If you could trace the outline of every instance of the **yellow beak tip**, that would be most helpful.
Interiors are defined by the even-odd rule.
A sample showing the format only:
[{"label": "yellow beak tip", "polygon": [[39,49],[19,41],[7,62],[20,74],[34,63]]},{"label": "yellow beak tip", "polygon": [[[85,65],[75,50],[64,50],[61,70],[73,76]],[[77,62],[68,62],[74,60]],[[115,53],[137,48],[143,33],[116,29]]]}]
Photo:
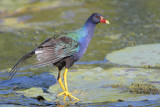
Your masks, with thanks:
[{"label": "yellow beak tip", "polygon": [[109,21],[106,20],[105,24],[106,22],[106,24],[110,24]]}]

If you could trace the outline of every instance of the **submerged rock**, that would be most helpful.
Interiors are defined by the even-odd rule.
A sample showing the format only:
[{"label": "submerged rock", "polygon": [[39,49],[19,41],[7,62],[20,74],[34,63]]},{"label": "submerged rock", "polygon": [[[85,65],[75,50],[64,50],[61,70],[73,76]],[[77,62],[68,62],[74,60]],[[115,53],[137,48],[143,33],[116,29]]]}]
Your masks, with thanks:
[{"label": "submerged rock", "polygon": [[147,45],[141,45],[133,47],[128,47],[118,51],[115,51],[107,55],[106,58],[108,60],[112,63],[120,65],[126,65],[140,67],[152,68],[153,67],[160,68],[160,44],[149,44]]}]

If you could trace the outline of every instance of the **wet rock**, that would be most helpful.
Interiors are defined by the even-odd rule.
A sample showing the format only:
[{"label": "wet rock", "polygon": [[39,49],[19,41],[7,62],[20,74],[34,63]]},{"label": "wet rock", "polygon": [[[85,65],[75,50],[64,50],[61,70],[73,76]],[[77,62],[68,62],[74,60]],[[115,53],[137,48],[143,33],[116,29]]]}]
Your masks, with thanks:
[{"label": "wet rock", "polygon": [[132,105],[128,105],[128,107],[134,107]]},{"label": "wet rock", "polygon": [[124,100],[120,99],[118,99],[118,102],[124,102]]},{"label": "wet rock", "polygon": [[141,100],[144,101],[150,101],[147,99],[143,99],[145,100]]},{"label": "wet rock", "polygon": [[18,90],[20,88],[18,86],[14,86],[13,89],[14,90]]},{"label": "wet rock", "polygon": [[45,100],[43,96],[39,95],[41,96],[37,96],[36,99],[39,101],[44,101]]}]

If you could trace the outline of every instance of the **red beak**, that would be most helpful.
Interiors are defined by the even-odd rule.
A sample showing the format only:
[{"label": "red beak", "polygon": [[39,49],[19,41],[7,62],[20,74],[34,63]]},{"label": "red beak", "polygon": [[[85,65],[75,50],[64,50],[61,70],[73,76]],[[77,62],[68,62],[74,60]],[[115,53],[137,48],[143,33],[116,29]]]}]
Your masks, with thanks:
[{"label": "red beak", "polygon": [[100,22],[103,23],[110,24],[108,20],[107,20],[102,17],[101,16]]}]

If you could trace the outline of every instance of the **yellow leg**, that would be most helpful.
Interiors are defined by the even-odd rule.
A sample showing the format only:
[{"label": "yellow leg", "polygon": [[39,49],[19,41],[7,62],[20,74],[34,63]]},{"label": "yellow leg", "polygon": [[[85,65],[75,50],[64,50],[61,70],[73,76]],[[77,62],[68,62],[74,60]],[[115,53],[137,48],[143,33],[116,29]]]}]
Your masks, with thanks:
[{"label": "yellow leg", "polygon": [[62,82],[62,80],[60,76],[61,76],[61,71],[59,69],[58,76],[58,81],[64,92],[65,90],[65,88]]},{"label": "yellow leg", "polygon": [[58,81],[63,90],[64,92],[65,90],[65,88],[62,82],[61,77],[59,77]]},{"label": "yellow leg", "polygon": [[[63,77],[64,76],[64,86],[63,87],[64,88],[64,92],[63,92],[57,95],[63,95],[64,94],[65,96],[64,96],[64,101],[66,98],[67,95],[69,99],[72,100],[71,98],[74,98],[75,100],[80,100],[77,98],[71,95],[71,93],[68,92],[68,86],[67,86],[67,71],[69,70],[67,68],[65,69]],[[62,84],[62,80],[60,84],[61,85],[61,88],[63,84]],[[62,84],[62,85],[61,84]],[[65,86],[65,87],[64,86]]]},{"label": "yellow leg", "polygon": [[64,76],[63,74],[64,78],[64,79],[65,91],[69,92],[68,91],[67,80],[67,75],[68,69],[66,68],[64,72]]}]

